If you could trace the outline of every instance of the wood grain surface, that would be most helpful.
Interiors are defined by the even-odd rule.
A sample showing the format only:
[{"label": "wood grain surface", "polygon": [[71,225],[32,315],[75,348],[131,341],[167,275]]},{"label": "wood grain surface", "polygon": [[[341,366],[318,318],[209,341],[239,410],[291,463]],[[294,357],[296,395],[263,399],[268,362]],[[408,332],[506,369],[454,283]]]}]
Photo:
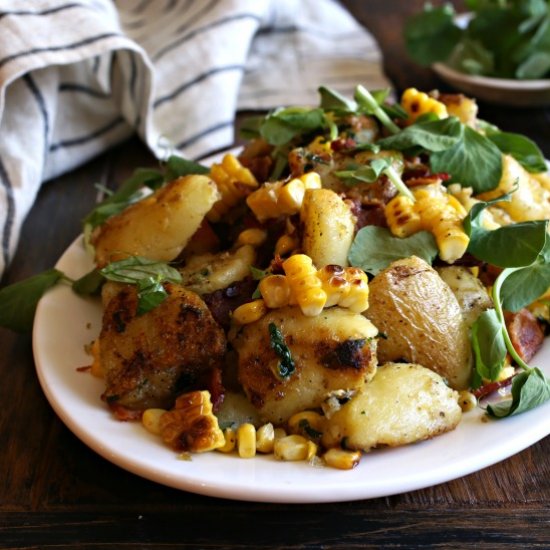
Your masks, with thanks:
[{"label": "wood grain surface", "polygon": [[[509,548],[550,548],[550,438],[545,439],[509,459],[464,478],[430,488],[386,498],[335,504],[298,505],[264,504],[226,501],[174,490],[134,476],[99,457],[76,438],[58,419],[43,396],[35,373],[30,336],[0,330],[0,548],[91,549],[291,548],[295,549],[416,548],[478,548],[499,550]],[[80,231],[80,221],[95,202],[94,181],[114,187],[137,166],[154,165],[154,159],[135,137],[73,172],[45,184],[25,225],[18,252],[2,283],[7,284],[51,267]],[[364,26],[376,36],[384,53],[385,69],[398,91],[410,85],[423,89],[446,88],[430,71],[413,65],[405,54],[401,33],[404,17],[421,8],[421,1],[360,0],[343,2]],[[550,158],[549,109],[506,109],[480,103],[481,116],[506,130],[524,133],[538,142],[546,155]]]}]

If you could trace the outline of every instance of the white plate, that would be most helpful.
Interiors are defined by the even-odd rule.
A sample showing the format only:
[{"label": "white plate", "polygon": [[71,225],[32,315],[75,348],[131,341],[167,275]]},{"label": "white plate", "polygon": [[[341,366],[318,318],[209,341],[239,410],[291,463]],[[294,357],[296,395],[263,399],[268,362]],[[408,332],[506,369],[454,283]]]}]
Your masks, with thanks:
[{"label": "white plate", "polygon": [[478,99],[497,104],[519,107],[540,107],[550,104],[550,79],[524,80],[506,79],[472,75],[460,72],[442,63],[436,63],[431,66],[442,80],[459,90]]},{"label": "white plate", "polygon": [[[101,322],[101,309],[99,301],[78,297],[67,285],[59,285],[47,293],[39,303],[34,324],[33,345],[38,375],[45,394],[55,411],[70,430],[92,449],[111,462],[142,477],[176,488],[206,495],[242,500],[273,502],[334,502],[380,497],[427,487],[463,476],[505,459],[538,441],[550,433],[550,403],[521,415],[500,421],[485,421],[480,409],[465,414],[457,430],[428,441],[400,448],[379,450],[364,456],[358,467],[351,471],[342,471],[300,463],[278,462],[270,456],[245,459],[214,452],[193,456],[191,461],[182,461],[157,438],[144,430],[140,424],[116,421],[100,398],[103,388],[102,382],[86,372],[79,372],[77,368],[91,363],[84,349],[98,334]],[[68,249],[57,264],[58,268],[74,278],[81,276],[93,267],[82,245],[82,238],[78,238]],[[550,341],[533,361],[550,375]]]}]

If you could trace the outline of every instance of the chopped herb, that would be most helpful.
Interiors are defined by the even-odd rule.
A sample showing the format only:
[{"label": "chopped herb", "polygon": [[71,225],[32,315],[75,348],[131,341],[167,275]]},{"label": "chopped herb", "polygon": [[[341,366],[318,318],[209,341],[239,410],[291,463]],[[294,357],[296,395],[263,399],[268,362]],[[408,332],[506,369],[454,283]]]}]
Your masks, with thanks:
[{"label": "chopped herb", "polygon": [[273,323],[269,323],[268,327],[270,336],[270,343],[271,347],[279,358],[279,362],[277,367],[279,376],[286,379],[295,372],[295,364],[290,351],[284,340],[284,336],[278,327]]}]

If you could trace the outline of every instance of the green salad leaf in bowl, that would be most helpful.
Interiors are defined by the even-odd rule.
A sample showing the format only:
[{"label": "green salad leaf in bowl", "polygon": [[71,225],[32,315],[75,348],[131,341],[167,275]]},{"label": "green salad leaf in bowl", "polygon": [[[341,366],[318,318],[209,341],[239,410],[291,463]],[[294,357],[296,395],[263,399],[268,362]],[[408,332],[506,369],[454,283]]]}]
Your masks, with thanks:
[{"label": "green salad leaf in bowl", "polygon": [[426,66],[439,62],[463,73],[498,78],[526,80],[550,78],[550,2],[546,0],[465,0],[470,13],[457,15],[451,4],[436,6],[426,4],[423,11],[411,17],[406,23],[404,30],[405,41],[408,53],[418,63]]}]

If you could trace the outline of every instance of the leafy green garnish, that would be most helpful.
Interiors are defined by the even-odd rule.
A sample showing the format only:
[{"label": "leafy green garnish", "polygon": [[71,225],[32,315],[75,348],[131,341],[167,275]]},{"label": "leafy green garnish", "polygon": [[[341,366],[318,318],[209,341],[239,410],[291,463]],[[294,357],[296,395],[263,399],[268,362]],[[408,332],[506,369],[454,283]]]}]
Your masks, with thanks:
[{"label": "leafy green garnish", "polygon": [[5,287],[0,290],[0,326],[19,332],[24,332],[32,330],[35,313],[38,302],[45,292],[59,282],[64,276],[62,272],[56,269],[49,269],[49,270],[12,284]]},{"label": "leafy green garnish", "polygon": [[442,7],[433,7],[427,3],[423,11],[410,18],[405,25],[404,33],[407,51],[415,61],[426,66],[436,62],[444,62],[458,70],[467,73],[505,78],[529,79],[544,78],[550,73],[550,4],[544,0],[470,0],[466,3],[472,14],[465,25],[456,21],[453,7],[449,3]]},{"label": "leafy green garnish", "polygon": [[375,226],[366,226],[359,230],[350,248],[349,255],[349,261],[352,266],[359,267],[369,274],[376,275],[394,261],[414,255],[431,264],[439,251],[432,233],[421,231],[406,238],[394,237],[388,229]]},{"label": "leafy green garnish", "polygon": [[289,349],[285,342],[284,337],[280,329],[271,321],[268,326],[270,337],[270,345],[271,347],[279,358],[279,362],[277,368],[278,373],[281,378],[287,378],[295,372],[295,364]]},{"label": "leafy green garnish", "polygon": [[509,154],[513,157],[528,171],[532,173],[546,172],[547,168],[544,156],[539,147],[530,139],[520,134],[488,130],[486,133],[487,138],[493,142],[503,154]]},{"label": "leafy green garnish", "polygon": [[164,301],[168,295],[162,284],[168,282],[177,283],[181,282],[181,274],[174,268],[165,263],[136,256],[110,263],[99,271],[106,279],[117,282],[136,285],[138,294],[138,305],[137,314],[140,315],[149,311]]}]

